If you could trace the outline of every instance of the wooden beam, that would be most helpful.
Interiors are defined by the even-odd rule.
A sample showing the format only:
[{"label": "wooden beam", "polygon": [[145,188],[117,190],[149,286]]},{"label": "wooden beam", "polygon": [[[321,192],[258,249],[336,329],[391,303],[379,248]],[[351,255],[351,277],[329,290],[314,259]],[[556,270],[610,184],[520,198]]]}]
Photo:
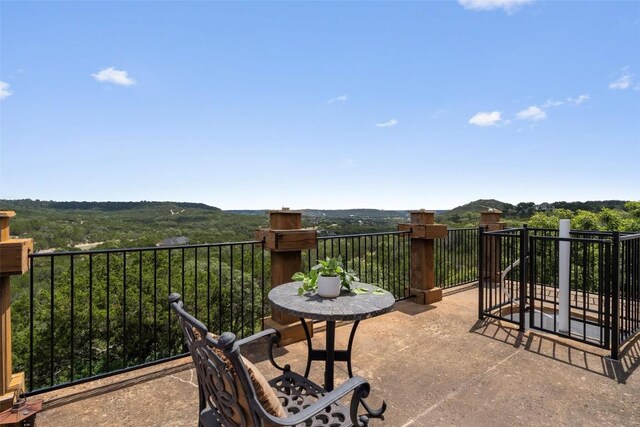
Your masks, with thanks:
[{"label": "wooden beam", "polygon": [[0,211],[0,412],[11,406],[14,400],[14,392],[24,390],[25,385],[23,373],[12,374],[11,302],[10,275],[15,274],[22,274],[28,270],[28,253],[33,250],[33,239],[10,239],[9,220],[16,215],[14,211]]},{"label": "wooden beam", "polygon": [[315,249],[317,242],[317,231],[313,229],[281,230],[273,229],[258,229],[255,234],[256,240],[265,240],[265,247],[271,251],[279,252],[296,251],[311,249]]},{"label": "wooden beam", "polygon": [[0,241],[0,275],[18,275],[23,274],[28,271],[29,267],[28,254],[33,251],[33,239],[12,239],[4,241]]}]

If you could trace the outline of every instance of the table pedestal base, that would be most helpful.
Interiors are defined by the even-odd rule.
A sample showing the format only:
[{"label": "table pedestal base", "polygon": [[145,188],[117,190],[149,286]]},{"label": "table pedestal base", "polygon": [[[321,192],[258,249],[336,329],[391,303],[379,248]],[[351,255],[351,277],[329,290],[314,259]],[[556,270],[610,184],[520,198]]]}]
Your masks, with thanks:
[{"label": "table pedestal base", "polygon": [[[326,321],[326,332],[325,349],[314,349],[312,344],[311,337],[309,330],[304,319],[300,318],[305,334],[307,342],[308,350],[307,362],[304,376],[308,378],[310,371],[312,361],[325,361],[325,377],[324,388],[329,392],[334,389],[334,371],[335,361],[346,362],[349,378],[353,377],[351,357],[353,344],[355,333],[359,324],[359,320],[355,320],[350,333],[347,350],[335,350],[335,321]],[[386,402],[383,401],[382,406],[377,409],[371,409],[364,400],[360,401],[370,417],[375,418],[380,418],[386,409]]]}]

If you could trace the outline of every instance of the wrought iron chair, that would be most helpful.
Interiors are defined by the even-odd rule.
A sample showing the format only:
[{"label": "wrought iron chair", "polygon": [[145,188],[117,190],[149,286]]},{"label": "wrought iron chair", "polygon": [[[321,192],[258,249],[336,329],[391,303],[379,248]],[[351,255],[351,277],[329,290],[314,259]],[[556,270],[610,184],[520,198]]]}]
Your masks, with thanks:
[{"label": "wrought iron chair", "polygon": [[[280,334],[274,329],[268,329],[238,341],[233,333],[227,332],[218,337],[208,333],[206,326],[185,311],[179,294],[174,293],[169,296],[170,307],[176,312],[197,372],[199,393],[199,425],[204,427],[269,426],[299,426],[312,427],[319,426],[344,427],[348,426],[363,427],[368,425],[368,417],[357,413],[361,400],[368,396],[370,389],[369,383],[361,377],[354,376],[330,393],[303,376],[291,371],[289,364],[282,367],[275,362],[272,349],[280,341]],[[272,365],[283,373],[267,382],[260,382],[262,376],[252,364],[240,355],[241,346],[265,337],[269,338],[269,359]],[[338,401],[352,393],[349,409]],[[268,393],[274,394],[277,400],[269,399]],[[271,387],[277,389],[275,394]]]}]

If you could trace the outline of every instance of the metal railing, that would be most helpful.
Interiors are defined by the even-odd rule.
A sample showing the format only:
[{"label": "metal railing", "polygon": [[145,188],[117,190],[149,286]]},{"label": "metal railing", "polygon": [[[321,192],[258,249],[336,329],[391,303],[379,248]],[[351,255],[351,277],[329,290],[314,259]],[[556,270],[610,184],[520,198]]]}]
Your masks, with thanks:
[{"label": "metal railing", "polygon": [[[565,238],[549,236],[530,236],[528,252],[529,274],[528,280],[529,326],[533,328],[562,335],[568,338],[609,349],[611,311],[609,302],[610,298],[610,287],[608,271],[611,257],[611,240],[595,238],[585,238],[581,236]],[[569,327],[562,332],[559,320],[560,293],[559,286],[559,247],[561,242],[569,243],[569,299],[568,304],[570,316]]]},{"label": "metal railing", "polygon": [[447,288],[478,281],[477,257],[479,228],[475,227],[473,228],[466,228],[448,229],[447,236],[445,239],[439,239],[435,240],[435,286],[443,288]]},{"label": "metal railing", "polygon": [[521,329],[525,327],[521,319],[521,309],[525,305],[520,303],[523,299],[520,284],[524,282],[522,276],[526,267],[523,261],[524,231],[517,229],[508,229],[499,231],[489,232],[479,229],[478,269],[481,273],[479,279],[479,309],[480,317],[493,317],[508,321],[519,325]]},{"label": "metal railing", "polygon": [[[261,329],[263,318],[269,314],[267,277],[270,273],[269,255],[262,240],[231,243],[44,253],[29,254],[30,273],[16,279],[13,296],[13,363],[16,369],[26,371],[28,393],[32,394],[126,371],[183,356],[186,352],[177,323],[168,309],[165,298],[173,291],[181,293],[187,308],[215,334],[230,330],[242,338]],[[377,284],[392,293],[397,300],[410,297],[411,252],[410,231],[391,231],[375,233],[318,237],[316,248],[302,253],[303,269],[308,270],[319,258],[341,256],[347,268],[351,269],[365,282]],[[449,229],[447,238],[435,242],[436,287],[450,287],[477,280],[480,228]],[[630,304],[624,307],[620,324],[623,331],[639,327],[638,306]],[[621,277],[628,277],[629,289],[637,284],[636,263],[632,267],[621,266]],[[516,257],[517,249],[505,251],[500,268],[508,265]],[[626,260],[639,250],[634,240],[628,246]],[[487,294],[489,307],[500,301]],[[624,296],[636,295],[625,287]]]},{"label": "metal railing", "polygon": [[263,241],[246,241],[232,243],[67,252],[30,254],[30,273],[22,277],[28,281],[27,291],[14,294],[13,313],[13,357],[16,370],[25,370],[28,390],[32,394],[161,362],[186,355],[181,332],[169,309],[166,298],[172,292],[179,292],[188,308],[214,332],[232,331],[242,338],[261,329],[265,310],[265,255]]},{"label": "metal railing", "polygon": [[636,333],[640,332],[640,234],[627,234],[620,236],[614,236],[614,247],[618,245],[617,272],[617,287],[615,284],[613,292],[618,294],[618,323],[615,327],[614,331],[618,333],[618,344],[621,345],[632,338]]},{"label": "metal railing", "polygon": [[[186,307],[214,333],[232,331],[242,338],[262,329],[262,319],[270,312],[265,285],[270,269],[269,256],[261,240],[230,243],[43,253],[29,254],[30,272],[17,280],[13,297],[13,355],[15,368],[26,372],[28,394],[34,394],[143,367],[184,356],[186,352],[178,325],[168,307],[166,296],[175,291],[181,293]],[[400,299],[408,297],[410,266],[410,240],[407,231],[355,235],[319,237],[316,250],[303,252],[307,268],[326,256],[342,256],[345,265],[356,272],[363,281],[379,284]]]},{"label": "metal railing", "polygon": [[[640,331],[640,235],[626,232],[606,232],[573,230],[568,238],[560,238],[557,230],[545,229],[529,229],[525,228],[491,232],[481,232],[478,262],[481,275],[479,295],[479,317],[494,317],[518,324],[522,330],[532,328],[611,350],[612,357],[617,358],[620,346],[627,342]],[[568,244],[569,259],[567,317],[560,320],[561,307],[559,266],[560,248],[562,243]]]},{"label": "metal railing", "polygon": [[341,256],[345,267],[353,270],[362,282],[375,284],[391,292],[397,300],[409,297],[410,283],[409,279],[410,271],[410,232],[388,232],[348,235],[324,236],[318,238],[316,250],[307,250],[303,260],[304,268],[307,270],[317,263],[318,258],[334,257]]}]

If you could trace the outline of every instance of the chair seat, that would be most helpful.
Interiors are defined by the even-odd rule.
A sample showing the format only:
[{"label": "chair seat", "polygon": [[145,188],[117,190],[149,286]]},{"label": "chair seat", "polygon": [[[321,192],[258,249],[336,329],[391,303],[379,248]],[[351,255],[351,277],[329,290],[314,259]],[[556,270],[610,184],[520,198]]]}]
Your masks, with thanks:
[{"label": "chair seat", "polygon": [[[308,379],[294,372],[289,371],[269,381],[269,384],[276,389],[276,393],[287,413],[291,415],[296,414],[319,399],[327,393],[325,389]],[[349,409],[340,403],[336,401],[324,411],[316,414],[313,418],[298,426],[311,427],[321,426],[338,427],[347,427],[353,425],[349,415]]]},{"label": "chair seat", "polygon": [[[310,380],[294,372],[289,371],[269,381],[269,384],[276,389],[276,393],[287,413],[291,415],[296,414],[320,398],[328,392]],[[317,414],[313,418],[295,427],[349,427],[353,426],[349,417],[349,409],[338,402],[335,402],[326,410]],[[201,418],[206,426],[222,426],[221,421],[217,417],[215,412],[209,408],[201,411]]]}]

